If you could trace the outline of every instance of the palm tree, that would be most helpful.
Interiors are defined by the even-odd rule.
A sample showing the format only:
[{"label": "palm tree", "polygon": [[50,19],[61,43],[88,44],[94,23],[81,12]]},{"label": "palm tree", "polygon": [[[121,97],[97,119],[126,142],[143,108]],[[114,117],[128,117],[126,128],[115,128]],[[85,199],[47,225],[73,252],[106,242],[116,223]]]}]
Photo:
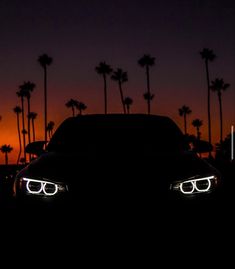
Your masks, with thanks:
[{"label": "palm tree", "polygon": [[104,85],[104,111],[106,115],[107,113],[107,75],[110,75],[112,71],[112,67],[111,69],[110,65],[106,64],[106,62],[100,62],[98,66],[96,67],[95,68],[96,72],[103,77]]},{"label": "palm tree", "polygon": [[36,139],[34,138],[36,137],[35,132],[35,126],[34,122],[37,117],[37,113],[35,112],[30,112],[28,115],[29,121],[30,119],[32,123],[32,127],[33,139],[34,143]]},{"label": "palm tree", "polygon": [[150,107],[151,106],[149,106],[151,101],[153,100],[154,96],[155,95],[148,92],[147,92],[143,94],[144,101],[145,99],[148,105],[148,114],[150,114],[150,109],[149,111]]},{"label": "palm tree", "polygon": [[21,134],[20,129],[20,113],[22,113],[22,109],[18,106],[16,106],[16,108],[15,106],[13,110],[14,112],[15,114],[16,112],[17,120],[17,127],[19,142],[19,152],[17,160],[17,164],[18,166],[22,150]]},{"label": "palm tree", "polygon": [[83,102],[79,102],[78,106],[79,114],[82,115],[82,111],[86,110],[87,108],[87,107]]},{"label": "palm tree", "polygon": [[133,102],[132,98],[128,97],[125,97],[124,102],[125,107],[126,105],[127,114],[130,114],[130,107],[133,103]]},{"label": "palm tree", "polygon": [[48,134],[50,140],[53,134],[53,131],[55,123],[53,121],[49,121],[47,126],[47,130]]},{"label": "palm tree", "polygon": [[187,125],[186,116],[192,113],[192,112],[188,106],[183,105],[182,107],[178,109],[179,113],[179,115],[184,117],[184,130],[186,136],[187,134]]},{"label": "palm tree", "polygon": [[228,89],[230,85],[231,84],[225,83],[223,79],[220,79],[216,78],[215,80],[211,82],[211,87],[210,87],[212,91],[217,92],[219,102],[220,120],[220,142],[224,141],[223,140],[223,125],[222,108],[222,91],[224,91]]},{"label": "palm tree", "polygon": [[202,127],[203,121],[199,119],[195,119],[192,121],[192,125],[196,128],[197,134],[197,139],[200,140],[200,134],[201,136],[200,129],[201,125]]},{"label": "palm tree", "polygon": [[0,147],[1,152],[5,154],[5,165],[8,165],[8,154],[14,149],[9,145],[5,145],[7,144],[3,145],[2,144],[1,149]]},{"label": "palm tree", "polygon": [[23,85],[19,86],[20,90],[16,92],[17,96],[21,99],[21,103],[22,119],[22,127],[23,143],[23,150],[24,156],[23,156],[26,161],[26,153],[25,148],[26,144],[26,140],[25,136],[27,132],[26,133],[25,126],[25,121],[24,104],[24,99],[27,95],[28,94],[27,91],[25,91],[24,87],[21,86]]},{"label": "palm tree", "polygon": [[[29,81],[25,82],[23,82],[25,83],[21,85],[20,88],[25,92],[25,96],[27,100],[28,114],[27,112],[28,116],[30,114],[30,104],[31,92],[33,92],[33,91],[36,86],[35,84]],[[28,143],[32,142],[31,141],[30,123],[30,118],[28,117],[28,131],[27,129],[28,135]]]},{"label": "palm tree", "polygon": [[146,69],[147,87],[147,91],[144,95],[147,102],[148,113],[149,115],[151,111],[151,107],[150,105],[152,98],[153,100],[154,95],[151,94],[150,90],[150,86],[149,69],[150,67],[155,65],[155,58],[147,54],[146,53],[143,57],[138,60],[138,63],[141,67],[145,67]]},{"label": "palm tree", "polygon": [[210,81],[209,70],[208,63],[213,61],[216,57],[216,56],[213,51],[213,50],[206,48],[204,48],[200,53],[200,54],[202,58],[205,62],[206,73],[207,87],[207,104],[208,122],[208,140],[210,144],[211,142],[211,121],[210,104]]},{"label": "palm tree", "polygon": [[38,61],[42,67],[44,72],[44,118],[45,138],[45,142],[47,142],[47,66],[51,65],[53,61],[53,58],[50,57],[46,54],[42,54],[44,55],[39,56]]},{"label": "palm tree", "polygon": [[66,106],[67,107],[72,109],[72,116],[75,117],[75,108],[79,109],[78,108],[79,102],[77,100],[71,99],[65,104]]},{"label": "palm tree", "polygon": [[113,72],[112,77],[111,75],[111,79],[118,82],[120,94],[122,106],[123,106],[123,111],[125,115],[126,113],[126,107],[124,103],[124,99],[123,94],[122,85],[123,83],[128,81],[128,76],[127,72],[124,72],[121,68],[117,68],[117,70]]}]

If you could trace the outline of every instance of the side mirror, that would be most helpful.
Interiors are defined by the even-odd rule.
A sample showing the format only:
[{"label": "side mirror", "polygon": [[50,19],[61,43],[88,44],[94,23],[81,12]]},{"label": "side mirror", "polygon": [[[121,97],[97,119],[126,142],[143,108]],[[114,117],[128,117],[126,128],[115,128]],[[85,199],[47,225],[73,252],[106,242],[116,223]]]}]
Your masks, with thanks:
[{"label": "side mirror", "polygon": [[45,152],[44,148],[46,144],[46,142],[44,141],[34,141],[36,142],[32,142],[27,145],[25,149],[26,153],[32,154],[38,156],[39,156],[43,153]]},{"label": "side mirror", "polygon": [[193,149],[195,152],[200,153],[205,153],[213,151],[213,146],[207,141],[201,140],[195,139],[197,140],[192,141]]},{"label": "side mirror", "polygon": [[191,150],[196,152],[199,153],[207,153],[213,151],[213,146],[208,141],[202,140],[197,139],[194,135],[184,135],[185,142],[190,145]]}]

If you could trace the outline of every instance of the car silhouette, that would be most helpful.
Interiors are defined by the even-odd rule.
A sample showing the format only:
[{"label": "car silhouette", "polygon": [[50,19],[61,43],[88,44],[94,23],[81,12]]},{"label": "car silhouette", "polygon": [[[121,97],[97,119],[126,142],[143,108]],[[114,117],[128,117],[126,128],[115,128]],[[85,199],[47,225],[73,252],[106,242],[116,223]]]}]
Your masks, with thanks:
[{"label": "car silhouette", "polygon": [[132,207],[145,204],[153,205],[159,201],[171,199],[175,200],[200,200],[213,195],[217,190],[221,180],[219,172],[204,160],[198,156],[197,151],[201,152],[211,150],[207,142],[197,141],[195,148],[190,147],[189,143],[177,125],[169,118],[164,116],[137,114],[96,114],[94,115],[84,115],[66,119],[55,132],[45,150],[43,150],[44,141],[33,142],[27,146],[28,153],[37,154],[37,158],[30,163],[16,175],[14,186],[14,195],[17,201],[22,201],[26,204],[54,204],[58,205],[71,204],[82,207],[90,205],[99,207],[124,205]]}]

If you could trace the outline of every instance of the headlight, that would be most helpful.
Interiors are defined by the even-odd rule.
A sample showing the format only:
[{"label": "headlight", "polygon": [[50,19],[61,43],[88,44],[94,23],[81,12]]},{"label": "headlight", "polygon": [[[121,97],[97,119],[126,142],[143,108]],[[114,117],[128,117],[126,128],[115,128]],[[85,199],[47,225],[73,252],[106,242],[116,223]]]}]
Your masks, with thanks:
[{"label": "headlight", "polygon": [[67,186],[60,183],[55,183],[48,181],[41,180],[29,178],[22,177],[24,178],[20,178],[17,188],[23,193],[34,195],[51,196],[53,196],[59,193],[68,191],[67,190]]},{"label": "headlight", "polygon": [[216,176],[212,175],[213,176],[201,177],[195,177],[191,179],[179,181],[172,184],[171,183],[170,189],[174,191],[178,191],[185,195],[195,194],[196,193],[204,193],[212,191],[216,186],[218,182],[216,181],[218,181]]}]

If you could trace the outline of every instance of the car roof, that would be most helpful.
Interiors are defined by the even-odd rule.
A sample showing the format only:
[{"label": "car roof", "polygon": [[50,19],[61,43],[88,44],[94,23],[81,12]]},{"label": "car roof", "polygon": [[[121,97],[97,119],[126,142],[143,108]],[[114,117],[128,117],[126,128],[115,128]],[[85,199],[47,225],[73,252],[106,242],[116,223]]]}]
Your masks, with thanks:
[{"label": "car roof", "polygon": [[57,129],[53,135],[47,147],[50,150],[59,145],[67,145],[76,141],[79,141],[79,146],[82,141],[96,141],[97,143],[101,143],[101,141],[121,141],[125,142],[138,140],[147,141],[152,140],[167,141],[168,143],[171,141],[181,141],[183,136],[182,132],[172,119],[165,116],[141,114],[89,114],[85,115],[81,115],[74,117],[67,118]]},{"label": "car roof", "polygon": [[145,123],[145,122],[149,124],[153,123],[154,124],[158,123],[165,124],[172,124],[176,126],[176,125],[173,120],[166,116],[155,115],[139,114],[88,114],[86,115],[79,115],[75,117],[70,117],[65,120],[62,124],[69,124],[84,123],[86,122],[90,124],[98,122],[101,123],[105,123],[109,124],[114,123],[115,125],[118,124],[124,124],[126,123],[134,125],[136,124]]},{"label": "car roof", "polygon": [[73,132],[77,130],[94,129],[98,129],[100,130],[108,128],[109,129],[134,129],[132,130],[139,129],[153,129],[170,133],[169,135],[174,136],[174,135],[179,136],[183,135],[181,131],[174,121],[169,118],[170,117],[156,115],[138,114],[89,114],[85,115],[81,115],[74,117],[67,118],[57,129],[53,136],[57,136],[65,132],[67,133]]}]

